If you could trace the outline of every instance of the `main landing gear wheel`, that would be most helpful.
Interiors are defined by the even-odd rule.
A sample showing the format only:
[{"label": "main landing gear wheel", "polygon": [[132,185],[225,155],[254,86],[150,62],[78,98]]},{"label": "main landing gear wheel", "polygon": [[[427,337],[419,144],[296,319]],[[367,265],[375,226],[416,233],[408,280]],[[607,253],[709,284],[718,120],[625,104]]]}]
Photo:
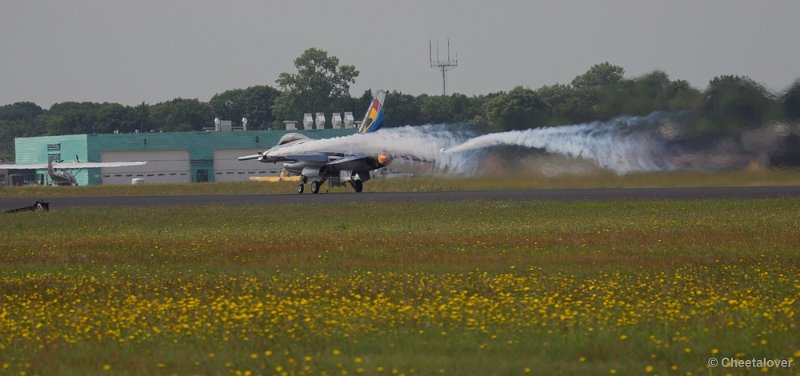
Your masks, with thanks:
[{"label": "main landing gear wheel", "polygon": [[317,181],[312,181],[311,184],[311,191],[313,194],[317,194],[318,193],[320,189],[321,183]]},{"label": "main landing gear wheel", "polygon": [[354,191],[358,193],[362,192],[363,188],[363,182],[360,180],[353,180],[351,181]]},{"label": "main landing gear wheel", "polygon": [[303,184],[299,184],[297,190],[298,194],[302,194],[304,191],[304,186]]}]

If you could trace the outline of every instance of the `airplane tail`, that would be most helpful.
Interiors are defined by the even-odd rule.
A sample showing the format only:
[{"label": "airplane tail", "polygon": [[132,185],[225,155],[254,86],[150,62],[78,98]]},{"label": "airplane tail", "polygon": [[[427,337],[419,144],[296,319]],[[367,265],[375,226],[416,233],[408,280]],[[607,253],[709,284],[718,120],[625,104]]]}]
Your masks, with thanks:
[{"label": "airplane tail", "polygon": [[386,91],[382,90],[379,90],[372,100],[369,107],[366,112],[363,120],[357,132],[361,134],[374,132],[378,130],[382,124],[383,117],[384,113],[383,109],[385,101]]}]

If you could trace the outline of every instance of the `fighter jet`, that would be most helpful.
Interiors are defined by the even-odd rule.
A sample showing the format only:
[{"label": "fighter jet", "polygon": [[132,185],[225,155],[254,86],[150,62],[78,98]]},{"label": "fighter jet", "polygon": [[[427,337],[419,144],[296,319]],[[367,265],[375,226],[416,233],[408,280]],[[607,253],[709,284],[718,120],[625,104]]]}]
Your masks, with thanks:
[{"label": "fighter jet", "polygon": [[78,170],[88,168],[107,168],[133,166],[143,165],[147,162],[80,162],[76,157],[76,162],[50,161],[46,164],[42,163],[26,164],[0,164],[0,169],[13,170],[22,170],[47,169],[52,185],[65,186],[73,186],[78,185],[74,174],[67,170]]},{"label": "fighter jet", "polygon": [[[355,192],[361,192],[363,188],[363,183],[371,178],[370,171],[387,166],[391,161],[391,156],[386,153],[380,153],[376,155],[370,155],[363,153],[352,153],[341,151],[326,151],[295,153],[290,153],[294,146],[315,141],[302,134],[296,133],[286,133],[279,141],[276,146],[257,154],[239,157],[238,160],[257,160],[267,163],[283,162],[283,171],[290,176],[300,176],[300,183],[296,191],[302,195],[306,184],[310,181],[311,192],[316,195],[326,180],[332,186],[341,186],[349,184]],[[375,132],[380,128],[383,118],[383,109],[386,91],[378,91],[372,100],[358,129],[359,134]]]}]

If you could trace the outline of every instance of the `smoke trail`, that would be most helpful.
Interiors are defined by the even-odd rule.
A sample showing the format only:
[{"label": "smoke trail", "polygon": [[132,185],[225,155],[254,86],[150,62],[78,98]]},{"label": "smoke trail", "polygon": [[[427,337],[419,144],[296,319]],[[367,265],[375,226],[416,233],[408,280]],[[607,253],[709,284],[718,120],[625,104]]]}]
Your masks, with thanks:
[{"label": "smoke trail", "polygon": [[504,145],[541,149],[547,152],[575,158],[584,158],[592,160],[599,166],[623,174],[634,172],[672,170],[676,167],[666,158],[669,154],[664,141],[657,137],[654,129],[665,120],[665,114],[656,112],[644,117],[623,116],[607,122],[594,122],[582,124],[488,134],[473,138],[455,147],[447,149],[448,153],[460,154],[466,151],[483,149]]}]

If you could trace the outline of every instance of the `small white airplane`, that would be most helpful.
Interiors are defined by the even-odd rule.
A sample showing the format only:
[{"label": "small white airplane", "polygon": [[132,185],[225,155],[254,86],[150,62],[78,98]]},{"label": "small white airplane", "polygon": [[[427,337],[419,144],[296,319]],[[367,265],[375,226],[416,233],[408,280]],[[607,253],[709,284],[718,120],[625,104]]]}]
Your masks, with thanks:
[{"label": "small white airplane", "polygon": [[11,170],[22,170],[47,169],[48,173],[53,184],[61,186],[72,186],[77,185],[77,181],[73,173],[67,170],[79,170],[89,168],[109,168],[146,165],[146,161],[130,162],[81,162],[76,158],[75,162],[50,161],[46,163],[20,164],[0,164],[0,169]]},{"label": "small white airplane", "polygon": [[[331,186],[339,186],[350,184],[355,192],[362,192],[364,182],[370,179],[370,171],[384,167],[391,163],[392,156],[386,153],[380,153],[376,155],[331,151],[308,152],[293,154],[286,152],[287,148],[314,141],[303,134],[295,133],[287,133],[278,141],[277,145],[263,152],[256,154],[239,157],[238,160],[257,160],[267,163],[274,163],[283,162],[283,170],[290,176],[300,176],[300,183],[296,191],[302,194],[306,183],[311,179],[311,192],[315,194],[319,192],[321,185],[328,181]],[[375,132],[380,128],[383,118],[383,109],[386,91],[378,91],[369,106],[362,122],[358,130],[359,134]]]}]

